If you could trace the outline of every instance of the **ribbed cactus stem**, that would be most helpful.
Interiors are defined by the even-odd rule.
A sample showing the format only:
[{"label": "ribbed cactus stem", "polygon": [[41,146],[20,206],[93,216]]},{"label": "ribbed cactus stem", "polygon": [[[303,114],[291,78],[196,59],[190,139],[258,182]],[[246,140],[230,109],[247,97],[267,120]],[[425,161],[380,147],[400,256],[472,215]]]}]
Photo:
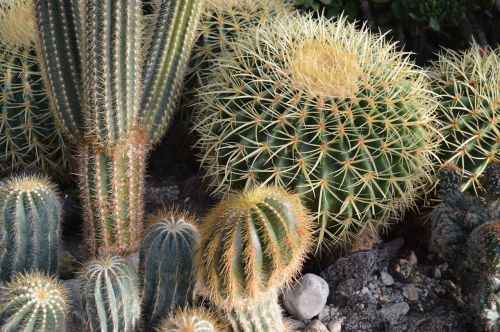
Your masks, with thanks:
[{"label": "ribbed cactus stem", "polygon": [[105,256],[88,263],[81,277],[82,283],[82,301],[88,328],[92,332],[109,332],[113,331],[134,332],[139,327],[140,319],[140,300],[138,288],[138,278],[136,272],[122,257]]},{"label": "ribbed cactus stem", "polygon": [[182,308],[190,304],[193,298],[193,292],[196,279],[193,263],[194,252],[199,236],[192,217],[184,213],[173,210],[171,211],[160,211],[150,218],[150,226],[143,240],[140,252],[139,268],[143,277],[142,292],[142,304],[145,326],[154,327],[167,315],[175,311],[178,307]]},{"label": "ribbed cactus stem", "polygon": [[23,176],[8,179],[1,187],[0,192],[0,280],[9,280],[15,272],[31,271],[36,270],[50,274],[57,273],[59,254],[61,211],[61,205],[54,185],[44,178],[36,176]]},{"label": "ribbed cactus stem", "polygon": [[2,291],[2,296],[0,302],[0,323],[2,332],[64,332],[66,315],[68,310],[69,302],[66,289],[54,278],[46,276],[37,272],[35,273],[19,274],[9,283],[5,287]]},{"label": "ribbed cactus stem", "polygon": [[[110,0],[85,2],[83,7],[77,0],[35,0],[39,31],[42,42],[43,52],[51,88],[56,100],[60,120],[71,137],[78,141],[82,154],[89,160],[82,160],[80,176],[81,194],[85,202],[87,221],[87,237],[92,255],[100,249],[109,252],[132,252],[137,249],[142,235],[142,192],[144,184],[144,160],[151,146],[159,140],[169,123],[183,78],[188,59],[190,48],[195,36],[197,19],[202,7],[202,1],[195,0],[175,1],[158,1],[155,15],[142,15],[143,0],[120,1]],[[152,35],[144,39],[145,30]]]},{"label": "ribbed cactus stem", "polygon": [[220,326],[217,317],[212,313],[201,307],[194,308],[186,308],[177,310],[162,322],[156,331],[159,332],[214,332],[225,331]]}]

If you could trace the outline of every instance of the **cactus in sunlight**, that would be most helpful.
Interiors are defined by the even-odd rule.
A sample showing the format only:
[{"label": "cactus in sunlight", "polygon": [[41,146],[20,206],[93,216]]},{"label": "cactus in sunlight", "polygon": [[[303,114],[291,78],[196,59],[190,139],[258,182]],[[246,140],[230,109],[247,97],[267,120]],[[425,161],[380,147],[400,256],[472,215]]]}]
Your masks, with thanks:
[{"label": "cactus in sunlight", "polygon": [[140,321],[140,300],[137,274],[133,268],[128,265],[126,260],[117,256],[104,256],[88,263],[81,276],[82,290],[82,301],[86,320],[88,328],[91,332],[106,332],[110,331],[133,332],[139,327]]},{"label": "cactus in sunlight", "polygon": [[484,171],[489,164],[500,161],[500,132],[499,128],[500,106],[500,47],[482,49],[477,45],[473,45],[470,49],[463,51],[444,50],[433,65],[432,74],[432,87],[439,96],[440,103],[439,114],[440,121],[445,124],[444,133],[445,138],[439,150],[443,163],[453,162],[463,171],[465,176],[461,186],[462,191],[472,187],[476,192],[481,188],[480,181]]},{"label": "cactus in sunlight", "polygon": [[44,79],[39,56],[39,46],[32,0],[0,0],[0,153],[0,174],[6,174],[16,170],[29,168],[41,170],[45,172],[60,173],[63,169],[69,169],[68,148],[51,112],[53,108]]},{"label": "cactus in sunlight", "polygon": [[195,308],[179,309],[164,320],[156,331],[159,332],[183,332],[187,331],[192,332],[216,332],[223,331],[215,315],[200,306]]},{"label": "cactus in sunlight", "polygon": [[66,315],[68,311],[69,303],[67,291],[55,278],[46,276],[40,273],[36,272],[34,273],[20,274],[16,275],[14,279],[6,285],[2,291],[2,296],[0,302],[0,323],[2,332],[65,332],[65,325]]},{"label": "cactus in sunlight", "polygon": [[48,179],[36,176],[11,177],[2,184],[0,190],[0,280],[10,280],[13,274],[17,272],[28,272],[36,270],[49,274],[57,273],[59,257],[58,253],[60,240],[61,206],[55,187]]},{"label": "cactus in sunlight", "polygon": [[57,119],[65,129],[65,133],[78,144],[80,157],[79,174],[80,190],[86,221],[86,236],[91,254],[95,255],[101,250],[107,252],[134,252],[139,247],[142,231],[144,178],[146,158],[150,149],[162,136],[168,125],[174,109],[196,32],[197,21],[202,9],[202,1],[195,0],[155,2],[157,11],[152,15],[144,15],[141,8],[145,2],[139,0],[123,1],[86,1],[82,7],[78,0],[35,0],[38,27],[50,87],[56,101]]},{"label": "cactus in sunlight", "polygon": [[370,33],[366,27],[359,29],[344,18],[335,21],[305,16],[282,16],[231,43],[230,51],[223,50],[219,60],[211,68],[207,83],[199,89],[200,99],[195,125],[200,159],[215,194],[223,193],[257,184],[271,184],[296,190],[304,203],[316,215],[319,244],[344,245],[367,234],[372,234],[385,226],[414,202],[425,189],[432,174],[435,151],[440,140],[435,112],[436,104],[432,92],[427,89],[428,81],[424,72],[414,65],[407,54],[397,50],[394,43],[387,42],[383,36]]},{"label": "cactus in sunlight", "polygon": [[150,226],[142,242],[140,250],[139,267],[142,277],[142,308],[145,326],[150,327],[156,326],[164,316],[171,313],[178,307],[184,307],[192,302],[194,286],[196,278],[192,260],[195,248],[198,241],[198,233],[193,218],[185,213],[174,210],[170,211],[161,211],[150,217],[149,222]]}]

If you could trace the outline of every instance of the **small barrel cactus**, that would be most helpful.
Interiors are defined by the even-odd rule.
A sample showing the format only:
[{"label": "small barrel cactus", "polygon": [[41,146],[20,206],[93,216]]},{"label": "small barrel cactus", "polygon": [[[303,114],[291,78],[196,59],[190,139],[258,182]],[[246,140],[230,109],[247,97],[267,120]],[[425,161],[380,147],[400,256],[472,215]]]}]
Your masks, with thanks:
[{"label": "small barrel cactus", "polygon": [[116,256],[104,256],[102,258],[89,262],[85,269],[81,277],[82,283],[82,301],[88,327],[90,331],[103,332],[113,331],[134,332],[139,325],[140,321],[140,301],[138,279],[137,275],[133,268],[129,266],[123,258]]},{"label": "small barrel cactus", "polygon": [[198,115],[195,121],[195,130],[199,136],[197,143],[201,161],[215,193],[220,193],[257,184],[272,184],[296,190],[304,203],[316,214],[320,243],[330,239],[335,244],[346,244],[385,225],[420,195],[432,173],[435,150],[440,141],[435,113],[436,104],[433,94],[427,88],[427,76],[411,62],[408,55],[399,51],[382,36],[371,34],[367,28],[358,29],[344,18],[335,21],[309,16],[283,16],[242,36],[230,44],[233,52],[223,51],[219,60],[211,69],[208,83],[199,89],[200,98]]},{"label": "small barrel cactus", "polygon": [[276,294],[271,293],[264,296],[257,301],[251,301],[227,312],[225,316],[228,323],[229,331],[238,332],[265,331],[289,331],[284,329],[284,323],[282,317],[282,311],[278,303]]},{"label": "small barrel cactus", "polygon": [[200,228],[200,244],[196,259],[196,264],[200,286],[213,303],[223,307],[228,306],[233,307],[242,300],[258,299],[262,295],[279,288],[294,277],[300,268],[305,255],[312,243],[311,232],[311,218],[301,204],[297,195],[292,195],[281,189],[273,187],[253,188],[246,192],[227,197],[207,215]]},{"label": "small barrel cactus", "polygon": [[51,112],[53,107],[42,71],[41,60],[37,54],[38,40],[32,1],[28,0],[0,0],[0,155],[0,173],[9,173],[13,170],[31,168],[56,173],[69,168],[68,148]]},{"label": "small barrel cactus", "polygon": [[481,49],[478,45],[474,45],[468,50],[460,52],[451,50],[445,50],[433,65],[432,74],[432,87],[439,96],[440,103],[439,114],[439,120],[445,124],[444,133],[445,138],[439,151],[443,163],[453,162],[465,173],[465,179],[461,185],[462,191],[472,187],[477,190],[481,188],[480,181],[482,174],[489,164],[500,161],[500,133],[499,129],[500,107],[500,70],[500,47]]},{"label": "small barrel cactus", "polygon": [[3,290],[0,305],[0,323],[2,332],[65,332],[65,320],[69,305],[67,291],[55,278],[46,276],[38,272],[23,274],[17,274],[11,282],[7,284]]},{"label": "small barrel cactus", "polygon": [[192,302],[194,286],[196,278],[192,260],[199,236],[193,218],[184,213],[180,213],[176,211],[161,211],[150,218],[150,226],[142,242],[140,253],[139,268],[143,276],[142,293],[142,309],[146,327],[152,327],[158,324],[161,319],[172,312],[178,307],[184,307]]},{"label": "small barrel cactus", "polygon": [[183,332],[187,331],[192,332],[216,332],[223,331],[215,315],[203,308],[199,307],[195,308],[179,309],[164,320],[157,330],[157,332]]},{"label": "small barrel cactus", "polygon": [[37,176],[22,176],[8,179],[0,188],[0,280],[9,280],[15,272],[27,272],[35,270],[49,274],[57,273],[59,258],[60,230],[61,216],[61,206],[55,186],[48,179]]}]

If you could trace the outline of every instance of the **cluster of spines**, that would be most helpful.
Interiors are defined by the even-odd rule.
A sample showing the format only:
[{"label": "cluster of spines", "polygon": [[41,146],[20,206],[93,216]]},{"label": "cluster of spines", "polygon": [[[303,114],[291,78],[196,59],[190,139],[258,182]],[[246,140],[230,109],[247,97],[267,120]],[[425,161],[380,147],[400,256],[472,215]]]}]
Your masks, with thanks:
[{"label": "cluster of spines", "polygon": [[50,274],[57,273],[59,256],[61,212],[61,206],[55,186],[45,178],[37,176],[23,176],[11,178],[4,182],[0,189],[0,279],[9,280],[15,272],[27,272],[36,270]]},{"label": "cluster of spines", "polygon": [[0,317],[1,331],[6,332],[17,332],[21,331],[30,332],[63,332],[65,327],[65,322],[69,304],[67,292],[61,284],[54,278],[46,276],[38,272],[23,274],[19,274],[2,289],[2,298],[0,304]]},{"label": "cluster of spines", "polygon": [[397,51],[394,45],[385,41],[384,37],[370,34],[366,28],[360,30],[342,18],[335,22],[306,16],[295,17],[282,17],[245,34],[231,44],[230,51],[223,51],[210,70],[207,83],[199,89],[198,115],[195,121],[195,130],[199,137],[196,145],[200,152],[200,159],[214,192],[221,193],[262,184],[270,184],[291,188],[300,193],[304,203],[316,214],[320,242],[330,240],[337,244],[345,244],[368,232],[372,233],[388,224],[391,219],[404,211],[425,188],[433,169],[435,151],[440,139],[435,111],[436,103],[434,96],[427,88],[427,76],[411,62],[407,54]]},{"label": "cluster of spines", "polygon": [[173,313],[161,323],[156,332],[182,332],[186,331],[195,332],[218,332],[223,330],[220,326],[219,318],[215,315],[202,307],[195,308],[187,308],[179,309]]},{"label": "cluster of spines", "polygon": [[117,256],[104,256],[96,260],[90,261],[83,271],[81,278],[82,287],[81,291],[82,295],[82,301],[88,328],[91,331],[99,331],[103,332],[112,331],[134,332],[140,325],[140,300],[138,278],[137,274],[133,268],[129,266],[126,260]]},{"label": "cluster of spines", "polygon": [[193,292],[196,279],[195,270],[193,264],[193,257],[199,236],[193,218],[187,214],[172,209],[172,211],[161,211],[152,216],[149,221],[150,225],[142,242],[140,250],[139,267],[142,278],[142,308],[145,326],[150,327],[156,326],[162,318],[176,310],[191,304],[193,297]]}]

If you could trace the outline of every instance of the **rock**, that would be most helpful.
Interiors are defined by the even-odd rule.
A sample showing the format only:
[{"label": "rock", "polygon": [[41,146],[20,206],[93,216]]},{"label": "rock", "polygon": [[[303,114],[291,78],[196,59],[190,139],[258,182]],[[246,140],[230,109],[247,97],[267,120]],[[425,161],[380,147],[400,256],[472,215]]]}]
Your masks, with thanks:
[{"label": "rock", "polygon": [[302,331],[306,328],[306,324],[304,322],[288,317],[284,317],[284,322],[287,331]]},{"label": "rock", "polygon": [[69,280],[63,280],[62,283],[67,290],[70,298],[71,308],[68,313],[66,325],[66,331],[71,332],[77,332],[84,331],[85,321],[83,306],[81,301],[80,290],[80,279],[71,279]]},{"label": "rock", "polygon": [[320,321],[316,319],[309,323],[304,331],[305,332],[329,332],[328,328]]},{"label": "rock", "polygon": [[328,331],[331,332],[341,332],[343,320],[337,319],[333,320],[328,323]]},{"label": "rock", "polygon": [[441,278],[442,274],[440,269],[437,267],[436,266],[433,270],[433,274],[432,272],[433,277],[437,279]]},{"label": "rock", "polygon": [[325,306],[329,292],[329,288],[327,282],[319,276],[310,273],[303,276],[290,288],[283,293],[283,304],[287,312],[296,319],[301,320],[310,319],[320,313],[320,312]]},{"label": "rock", "polygon": [[323,321],[321,322],[329,321],[330,319],[330,306],[328,305],[326,305],[320,312],[318,315],[318,320]]},{"label": "rock", "polygon": [[417,265],[418,261],[416,254],[415,255],[414,251],[411,251],[410,255],[408,256],[408,260],[411,266],[412,265]]},{"label": "rock", "polygon": [[321,276],[326,280],[330,288],[330,294],[328,299],[328,303],[332,303],[340,306],[343,306],[356,290],[360,290],[363,286],[363,282],[378,271],[386,271],[390,261],[396,258],[399,250],[404,243],[403,239],[399,238],[378,247],[368,251],[361,251],[353,253],[348,256],[340,258],[333,264],[325,270],[321,272]]},{"label": "rock", "polygon": [[418,301],[419,297],[418,288],[411,284],[406,286],[403,289],[403,296],[409,300],[412,301]]},{"label": "rock", "polygon": [[397,303],[384,308],[383,307],[381,311],[383,316],[390,315],[406,315],[410,309],[409,305],[405,302],[400,302],[402,303]]},{"label": "rock", "polygon": [[381,279],[384,285],[389,286],[393,285],[394,284],[394,280],[392,276],[388,273],[384,271],[383,270],[380,274]]}]

